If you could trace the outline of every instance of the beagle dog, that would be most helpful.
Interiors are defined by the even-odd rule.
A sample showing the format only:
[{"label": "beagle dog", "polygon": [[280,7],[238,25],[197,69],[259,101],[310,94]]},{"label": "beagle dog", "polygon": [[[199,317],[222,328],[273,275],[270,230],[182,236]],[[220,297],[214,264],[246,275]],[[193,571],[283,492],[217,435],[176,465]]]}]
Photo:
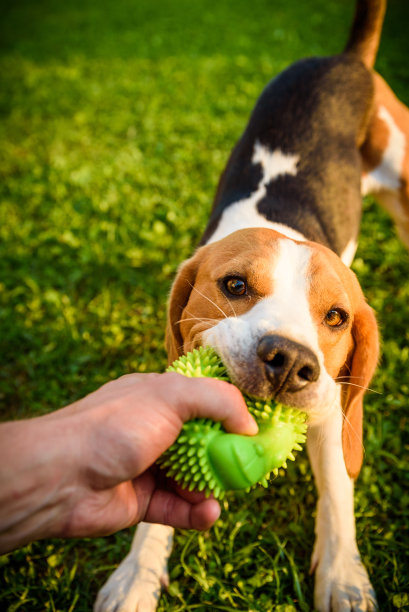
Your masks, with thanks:
[{"label": "beagle dog", "polygon": [[[249,395],[276,400],[307,412],[309,425],[307,447],[319,494],[312,565],[315,572],[315,606],[317,610],[376,610],[376,598],[356,545],[353,490],[363,459],[362,427],[364,393],[376,368],[379,342],[376,319],[350,266],[356,249],[363,194],[374,193],[395,218],[402,239],[409,247],[409,113],[373,68],[385,10],[385,0],[358,0],[355,19],[345,51],[337,56],[302,60],[291,66],[267,85],[256,105],[241,139],[236,145],[219,182],[211,216],[198,250],[179,270],[171,292],[166,342],[170,361],[199,345],[211,345],[220,354],[234,383]],[[95,607],[96,612],[155,610],[161,586],[167,583],[167,560],[171,549],[172,529],[165,526],[140,524],[130,552],[100,592]]]}]

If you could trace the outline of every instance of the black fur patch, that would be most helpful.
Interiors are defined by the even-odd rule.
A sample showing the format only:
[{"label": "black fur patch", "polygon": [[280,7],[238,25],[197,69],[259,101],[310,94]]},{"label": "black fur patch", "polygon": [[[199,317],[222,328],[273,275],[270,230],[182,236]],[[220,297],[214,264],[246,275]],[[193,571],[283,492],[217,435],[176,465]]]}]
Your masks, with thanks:
[{"label": "black fur patch", "polygon": [[248,197],[256,191],[262,178],[261,165],[252,163],[255,143],[259,142],[271,151],[278,150],[285,154],[294,154],[299,156],[296,176],[282,174],[267,185],[267,193],[257,204],[258,211],[269,220],[287,225],[305,235],[307,239],[322,243],[340,254],[351,239],[357,237],[361,214],[361,196],[360,192],[361,164],[358,148],[358,137],[365,125],[372,98],[372,76],[359,60],[346,54],[325,58],[310,58],[295,63],[270,82],[262,93],[253,111],[246,129],[233,151],[220,180],[209,222],[201,242],[205,243],[216,229],[222,212],[231,204]]}]

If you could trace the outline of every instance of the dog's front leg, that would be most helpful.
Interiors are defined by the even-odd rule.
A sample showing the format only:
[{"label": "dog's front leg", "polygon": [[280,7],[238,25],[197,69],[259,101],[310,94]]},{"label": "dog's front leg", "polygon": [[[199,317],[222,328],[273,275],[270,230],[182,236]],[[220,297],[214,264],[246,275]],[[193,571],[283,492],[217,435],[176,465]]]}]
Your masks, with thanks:
[{"label": "dog's front leg", "polygon": [[356,542],[354,510],[354,485],[347,472],[344,461],[342,445],[342,412],[339,406],[325,422],[309,428],[307,439],[307,447],[319,494],[316,523],[316,537],[311,568],[316,571],[315,584],[315,607],[321,612],[371,611],[377,609],[375,595],[365,568],[362,563]]},{"label": "dog's front leg", "polygon": [[167,563],[171,551],[173,535],[173,528],[164,525],[141,523],[137,529],[130,551],[99,592],[94,607],[94,612],[135,612],[139,610],[146,612],[155,612],[160,595],[161,587],[168,585]]}]

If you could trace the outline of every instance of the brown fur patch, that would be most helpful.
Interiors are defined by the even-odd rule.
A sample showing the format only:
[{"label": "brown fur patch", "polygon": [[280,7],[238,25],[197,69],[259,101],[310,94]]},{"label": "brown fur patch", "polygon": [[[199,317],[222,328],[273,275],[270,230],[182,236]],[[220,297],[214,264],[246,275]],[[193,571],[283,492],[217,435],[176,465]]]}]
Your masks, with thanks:
[{"label": "brown fur patch", "polygon": [[324,357],[325,368],[332,378],[336,379],[344,366],[353,346],[353,342],[351,330],[352,322],[340,329],[330,328],[325,324],[325,316],[332,308],[341,308],[352,316],[353,308],[350,295],[342,280],[338,269],[345,266],[338,266],[338,258],[331,262],[328,253],[314,248],[311,260],[310,269],[311,280],[309,298],[312,317],[317,328],[319,345]]},{"label": "brown fur patch", "polygon": [[[278,248],[277,237],[281,236],[272,230],[261,228],[239,230],[217,242],[206,245],[197,250],[194,256],[182,265],[172,289],[170,301],[167,334],[167,345],[170,361],[200,344],[202,333],[224,317],[237,316],[245,313],[260,300],[273,292],[272,263]],[[222,280],[230,276],[239,276],[247,279],[248,293],[245,299],[239,299],[225,294],[222,289]]]},{"label": "brown fur patch", "polygon": [[[324,353],[327,370],[333,378],[344,376],[349,377],[341,380],[345,386],[342,394],[344,419],[342,438],[344,458],[348,473],[353,479],[358,476],[363,461],[363,397],[376,368],[379,351],[379,341],[377,325],[374,313],[367,304],[358,281],[354,273],[344,265],[334,253],[319,245],[315,245],[315,252],[311,261],[311,300],[312,308],[319,312],[321,302],[328,304],[333,299],[341,299],[345,305],[349,304],[350,323],[342,338],[332,337],[332,331],[318,327],[320,346]],[[342,287],[340,292],[339,281]]]},{"label": "brown fur patch", "polygon": [[371,68],[374,64],[379,44],[380,38],[386,7],[386,0],[367,0],[365,1],[357,2],[355,16],[349,39],[345,50],[358,55],[367,67]]},{"label": "brown fur patch", "polygon": [[382,161],[383,155],[388,143],[390,133],[389,128],[385,122],[375,114],[374,114],[371,119],[368,129],[368,133],[372,136],[366,139],[361,149],[363,160],[363,170],[364,174],[369,173],[379,166]]},{"label": "brown fur patch", "polygon": [[406,136],[406,150],[400,174],[400,187],[396,192],[386,188],[382,189],[374,194],[394,219],[401,237],[405,244],[409,247],[409,109],[399,101],[393,92],[379,74],[374,73],[373,77],[375,88],[375,97],[372,118],[369,125],[366,139],[361,149],[364,174],[372,171],[381,163],[389,138],[389,127],[378,116],[380,106],[385,107],[390,114],[398,128]]}]

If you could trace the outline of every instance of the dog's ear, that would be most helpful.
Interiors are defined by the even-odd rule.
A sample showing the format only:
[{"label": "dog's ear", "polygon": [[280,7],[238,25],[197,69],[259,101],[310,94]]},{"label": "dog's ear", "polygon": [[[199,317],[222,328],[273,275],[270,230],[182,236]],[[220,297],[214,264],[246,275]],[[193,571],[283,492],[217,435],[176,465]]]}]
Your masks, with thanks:
[{"label": "dog's ear", "polygon": [[379,351],[379,339],[376,318],[371,308],[367,305],[362,295],[359,307],[355,312],[352,331],[354,342],[354,348],[350,364],[349,380],[343,408],[344,416],[342,435],[343,454],[347,471],[350,477],[356,479],[360,471],[363,459],[363,397],[376,368]]},{"label": "dog's ear", "polygon": [[171,363],[183,354],[183,338],[180,329],[180,320],[182,317],[183,311],[187,304],[192,290],[194,286],[199,265],[199,259],[196,253],[193,257],[185,261],[179,268],[174,282],[172,286],[169,300],[165,344],[168,355],[168,363]]}]

